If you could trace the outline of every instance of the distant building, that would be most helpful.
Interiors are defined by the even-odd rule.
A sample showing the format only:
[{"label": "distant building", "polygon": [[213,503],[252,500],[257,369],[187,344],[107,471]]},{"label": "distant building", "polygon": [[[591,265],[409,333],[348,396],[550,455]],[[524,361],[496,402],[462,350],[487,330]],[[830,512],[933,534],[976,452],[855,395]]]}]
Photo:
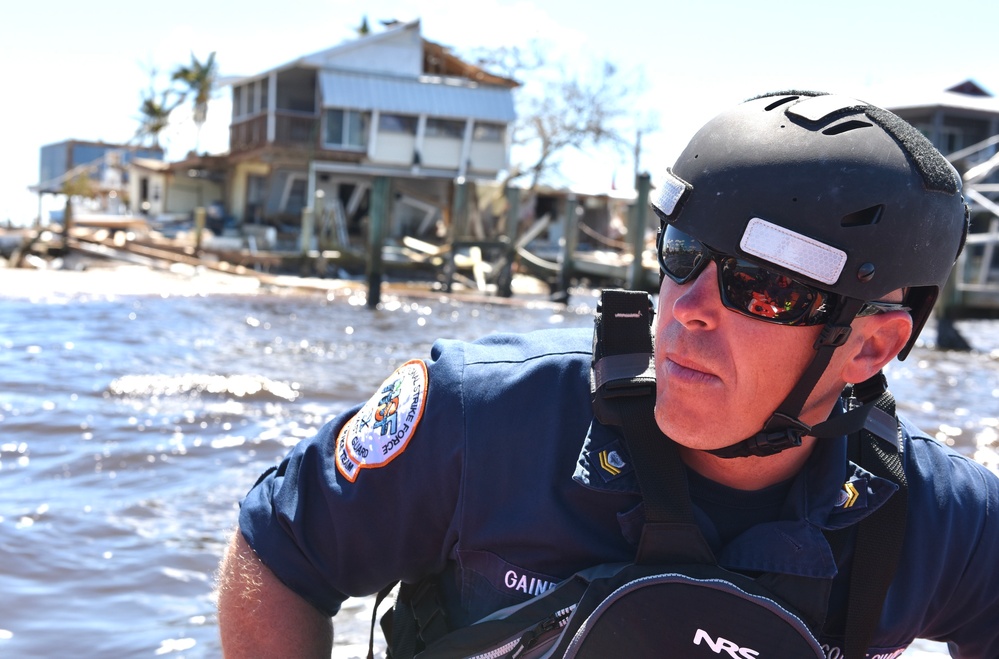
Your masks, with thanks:
[{"label": "distant building", "polygon": [[431,230],[448,207],[449,192],[455,179],[491,180],[508,167],[511,125],[516,118],[513,94],[518,82],[488,73],[455,57],[444,47],[421,38],[420,21],[390,24],[383,32],[367,35],[232,83],[233,114],[230,129],[230,166],[227,195],[228,209],[240,222],[298,226],[304,207],[317,207],[327,214],[316,221],[338,221],[340,231],[357,232],[366,210],[371,182],[376,175],[393,178],[393,230],[414,235]]},{"label": "distant building", "polygon": [[89,183],[97,209],[112,212],[119,212],[127,206],[128,166],[134,159],[139,158],[162,161],[165,153],[159,148],[71,139],[41,147],[40,158],[39,183],[29,189],[41,196],[45,194],[63,194],[66,185],[76,178],[85,176]]},{"label": "distant building", "polygon": [[[207,209],[211,220],[222,220],[224,215],[224,194],[228,165],[226,156],[201,156],[191,153],[184,160],[170,163],[153,159],[135,158],[129,168],[128,196],[132,212],[157,219],[176,218],[193,218],[194,210],[202,206]],[[222,222],[210,222],[210,227],[217,232],[222,228]]]},{"label": "distant building", "polygon": [[941,314],[950,319],[978,314],[999,315],[999,100],[970,79],[935,95],[924,95],[918,102],[897,104],[888,108],[921,130],[951,162],[962,176],[964,195],[971,209],[971,224],[968,239],[947,289],[941,298]]},{"label": "distant building", "polygon": [[964,155],[961,152],[986,142],[994,136],[999,135],[999,100],[973,81],[969,80],[938,93],[921,94],[918,100],[888,107],[895,113],[919,129],[941,152],[955,163],[959,170],[986,160],[996,153],[996,144],[987,144]]},{"label": "distant building", "polygon": [[972,80],[968,80],[938,93],[920,93],[917,100],[888,105],[889,109],[919,129],[953,164],[964,180],[965,195],[972,208],[972,232],[987,231],[994,222],[999,221],[999,158],[999,100]]},{"label": "distant building", "polygon": [[164,151],[157,147],[146,147],[71,139],[41,147],[40,152],[40,162],[39,183],[36,187],[40,192],[59,193],[61,189],[61,184],[67,177],[79,172],[86,172],[95,183],[99,183],[106,175],[109,168],[123,168],[134,158],[143,158],[163,161]]}]

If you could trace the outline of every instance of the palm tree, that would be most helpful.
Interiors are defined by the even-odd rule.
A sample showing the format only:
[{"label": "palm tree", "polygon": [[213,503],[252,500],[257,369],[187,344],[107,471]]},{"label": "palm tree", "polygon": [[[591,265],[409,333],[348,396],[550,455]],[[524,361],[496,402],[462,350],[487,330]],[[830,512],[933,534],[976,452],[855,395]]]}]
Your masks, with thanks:
[{"label": "palm tree", "polygon": [[151,145],[155,148],[160,148],[159,136],[168,125],[170,115],[174,108],[182,102],[183,97],[170,103],[170,96],[174,93],[171,89],[163,91],[158,98],[155,92],[151,88],[143,97],[140,106],[140,126],[136,133],[136,138],[141,139],[147,136],[151,138]]},{"label": "palm tree", "polygon": [[186,86],[181,100],[185,99],[189,93],[193,96],[193,119],[197,127],[196,150],[200,141],[201,129],[207,118],[208,104],[217,76],[217,65],[215,61],[216,52],[212,52],[203,63],[198,60],[192,52],[191,63],[188,67],[182,65],[175,69],[172,75],[172,81],[181,81]]}]

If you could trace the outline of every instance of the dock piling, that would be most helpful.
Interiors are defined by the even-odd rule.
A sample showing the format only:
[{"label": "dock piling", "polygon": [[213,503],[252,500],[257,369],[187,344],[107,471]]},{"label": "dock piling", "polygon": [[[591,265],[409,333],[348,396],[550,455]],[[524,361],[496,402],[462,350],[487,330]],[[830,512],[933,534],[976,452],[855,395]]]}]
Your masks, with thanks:
[{"label": "dock piling", "polygon": [[650,176],[647,172],[638,175],[636,182],[637,199],[629,215],[631,222],[628,231],[633,257],[628,273],[628,287],[632,290],[644,290],[647,285],[647,280],[645,270],[643,266],[643,258],[649,206]]},{"label": "dock piling", "polygon": [[513,187],[507,187],[505,191],[506,203],[506,246],[501,270],[497,277],[497,294],[501,297],[512,297],[512,268],[516,255],[516,243],[520,212],[520,189]]},{"label": "dock piling", "polygon": [[557,287],[552,296],[554,299],[567,300],[569,295],[568,293],[574,271],[574,257],[578,244],[578,225],[581,212],[576,195],[574,194],[567,195],[563,218],[563,238],[558,262],[559,266],[557,282]]},{"label": "dock piling", "polygon": [[366,270],[366,276],[368,285],[367,308],[375,308],[379,304],[383,272],[382,251],[387,231],[391,183],[390,178],[383,176],[376,176],[372,182],[368,239],[368,256]]}]

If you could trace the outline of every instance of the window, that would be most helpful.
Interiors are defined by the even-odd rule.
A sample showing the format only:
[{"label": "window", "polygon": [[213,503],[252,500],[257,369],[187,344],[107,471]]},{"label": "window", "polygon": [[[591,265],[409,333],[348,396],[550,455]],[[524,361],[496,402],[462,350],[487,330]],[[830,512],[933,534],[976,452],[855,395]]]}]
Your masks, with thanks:
[{"label": "window", "polygon": [[485,142],[503,142],[505,138],[505,125],[501,124],[483,123],[476,122],[473,134],[473,140]]},{"label": "window", "polygon": [[233,86],[232,91],[233,95],[232,102],[232,114],[233,118],[241,116],[241,103],[243,88],[239,86]]},{"label": "window", "polygon": [[431,137],[445,137],[459,139],[463,139],[465,123],[461,121],[444,119],[428,118],[426,126],[426,136]]},{"label": "window", "polygon": [[381,114],[379,118],[379,130],[386,132],[403,133],[411,135],[415,135],[417,126],[417,117],[408,115],[388,114]]},{"label": "window", "polygon": [[258,175],[249,175],[247,179],[245,220],[255,223],[261,223],[265,211],[266,199],[266,178]]},{"label": "window", "polygon": [[259,111],[260,109],[258,105],[259,96],[258,95],[260,82],[259,80],[251,83],[247,86],[248,98],[247,109],[249,114],[253,114]]},{"label": "window", "polygon": [[355,149],[360,150],[366,148],[370,118],[369,114],[351,110],[331,109],[326,111],[326,120],[324,145],[329,148],[340,149]]},{"label": "window", "polygon": [[286,188],[283,195],[281,211],[296,217],[300,216],[303,209],[306,205],[308,182],[304,176],[293,176],[289,177],[286,183]]}]

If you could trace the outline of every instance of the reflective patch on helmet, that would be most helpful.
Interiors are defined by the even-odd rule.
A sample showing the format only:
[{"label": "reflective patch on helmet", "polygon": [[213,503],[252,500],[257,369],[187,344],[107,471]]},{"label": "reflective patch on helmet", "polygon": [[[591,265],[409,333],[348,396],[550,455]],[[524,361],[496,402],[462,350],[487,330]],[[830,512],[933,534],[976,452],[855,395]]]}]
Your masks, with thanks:
[{"label": "reflective patch on helmet", "polygon": [[672,215],[681,200],[689,188],[688,184],[667,169],[666,176],[659,186],[657,195],[654,201],[654,205],[664,214],[668,216]]},{"label": "reflective patch on helmet", "polygon": [[847,261],[847,254],[841,250],[759,218],[752,218],[748,224],[739,246],[745,253],[759,257],[826,284],[834,284],[838,279]]},{"label": "reflective patch on helmet", "polygon": [[422,416],[426,399],[428,379],[426,365],[421,360],[412,360],[398,368],[382,385],[354,417],[345,424],[339,433],[336,444],[336,463],[338,471],[350,482],[354,482],[361,469],[383,467],[404,452]]}]

